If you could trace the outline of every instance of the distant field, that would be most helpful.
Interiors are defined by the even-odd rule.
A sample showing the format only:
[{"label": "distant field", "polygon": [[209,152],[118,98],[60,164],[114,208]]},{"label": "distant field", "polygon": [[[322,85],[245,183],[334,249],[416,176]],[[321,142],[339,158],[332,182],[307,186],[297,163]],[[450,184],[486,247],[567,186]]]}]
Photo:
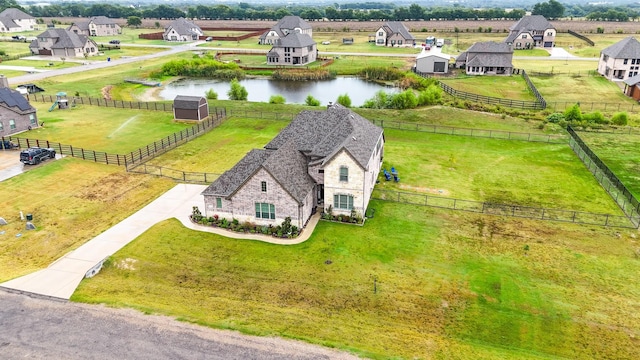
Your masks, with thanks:
[{"label": "distant field", "polygon": [[508,99],[530,101],[535,101],[535,98],[529,90],[525,81],[522,76],[518,75],[508,76],[468,76],[457,78],[443,78],[440,81],[450,86],[456,90],[486,96]]}]

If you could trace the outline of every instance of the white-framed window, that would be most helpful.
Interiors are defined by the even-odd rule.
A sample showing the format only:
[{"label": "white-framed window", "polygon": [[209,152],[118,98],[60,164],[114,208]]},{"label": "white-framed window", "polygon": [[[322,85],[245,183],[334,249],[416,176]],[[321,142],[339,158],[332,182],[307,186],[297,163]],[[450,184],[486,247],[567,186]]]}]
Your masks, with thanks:
[{"label": "white-framed window", "polygon": [[2,122],[0,122],[0,131],[1,133],[4,129],[4,126]]},{"label": "white-framed window", "polygon": [[267,183],[266,181],[262,181],[261,184],[261,190],[262,192],[266,192],[267,190]]},{"label": "white-framed window", "polygon": [[522,37],[522,39],[527,39],[527,34],[523,34]]},{"label": "white-framed window", "polygon": [[219,197],[217,197],[216,200],[216,208],[220,209],[221,207],[222,209],[222,199]]},{"label": "white-framed window", "polygon": [[17,129],[16,128],[15,120],[14,119],[10,119],[12,120],[9,120],[10,129],[13,130]]},{"label": "white-framed window", "polygon": [[624,59],[623,62],[624,65],[627,65],[628,63],[628,59]]},{"label": "white-framed window", "polygon": [[273,204],[256,202],[255,204],[256,218],[263,219],[275,219],[275,207]]},{"label": "white-framed window", "polygon": [[348,182],[349,175],[349,171],[347,167],[345,166],[341,166],[339,170],[339,181],[342,182]]},{"label": "white-framed window", "polygon": [[336,209],[351,210],[353,207],[353,197],[352,195],[340,194],[334,194],[334,208]]},{"label": "white-framed window", "polygon": [[378,36],[384,36],[384,32],[380,31],[379,33],[378,31]]},{"label": "white-framed window", "polygon": [[30,124],[32,124],[32,125],[36,124],[36,121],[35,114],[30,114],[29,116]]}]

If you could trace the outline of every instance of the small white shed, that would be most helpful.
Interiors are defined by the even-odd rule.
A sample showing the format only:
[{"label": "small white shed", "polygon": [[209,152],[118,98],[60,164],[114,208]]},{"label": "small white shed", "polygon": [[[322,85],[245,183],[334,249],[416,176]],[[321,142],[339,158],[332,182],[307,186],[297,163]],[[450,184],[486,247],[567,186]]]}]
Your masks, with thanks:
[{"label": "small white shed", "polygon": [[448,73],[450,55],[439,53],[435,53],[428,51],[424,51],[418,55],[416,59],[416,71],[420,73],[433,73],[437,74],[439,73],[444,74]]}]

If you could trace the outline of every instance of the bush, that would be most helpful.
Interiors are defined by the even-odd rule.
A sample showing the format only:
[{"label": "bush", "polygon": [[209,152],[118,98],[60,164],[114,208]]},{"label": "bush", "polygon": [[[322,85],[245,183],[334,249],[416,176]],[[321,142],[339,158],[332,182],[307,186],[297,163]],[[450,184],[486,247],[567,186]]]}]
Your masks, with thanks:
[{"label": "bush", "polygon": [[565,121],[565,115],[561,113],[551,113],[546,119],[548,122],[553,123],[558,123],[561,121]]},{"label": "bush", "polygon": [[245,87],[239,84],[238,80],[234,78],[230,83],[230,89],[227,94],[228,94],[230,100],[247,100],[248,94],[248,93]]},{"label": "bush", "polygon": [[402,110],[403,109],[411,109],[417,107],[418,101],[413,91],[414,90],[406,90],[400,93],[392,95],[390,102],[390,108]]},{"label": "bush", "polygon": [[615,113],[611,119],[611,122],[615,125],[622,126],[627,125],[628,121],[628,114],[625,112],[617,112],[619,113]]},{"label": "bush", "polygon": [[430,86],[426,89],[420,92],[417,100],[418,106],[434,105],[440,102],[443,94],[443,90],[436,84]]},{"label": "bush", "polygon": [[320,101],[316,99],[311,95],[310,94],[306,97],[305,102],[305,104],[308,106],[320,106]]},{"label": "bush", "polygon": [[580,122],[582,119],[582,114],[580,109],[579,104],[574,104],[573,106],[565,110],[564,116],[565,120],[569,122]]},{"label": "bush", "polygon": [[603,114],[599,111],[595,111],[595,112],[583,114],[583,120],[588,123],[603,124],[608,124],[609,120],[605,119]]},{"label": "bush", "polygon": [[218,94],[212,89],[210,89],[205,92],[205,94],[206,98],[210,100],[217,100],[218,98]]},{"label": "bush", "polygon": [[285,104],[286,102],[286,100],[284,96],[280,95],[272,95],[269,100],[269,103],[272,104]]},{"label": "bush", "polygon": [[341,105],[345,107],[350,108],[351,106],[351,100],[348,94],[341,94],[343,95],[339,95],[336,102]]}]

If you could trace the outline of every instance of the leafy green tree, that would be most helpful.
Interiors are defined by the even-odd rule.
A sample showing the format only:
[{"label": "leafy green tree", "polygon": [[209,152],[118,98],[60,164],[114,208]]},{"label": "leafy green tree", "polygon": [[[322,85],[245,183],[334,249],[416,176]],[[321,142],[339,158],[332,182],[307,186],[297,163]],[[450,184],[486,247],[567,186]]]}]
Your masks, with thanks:
[{"label": "leafy green tree", "polygon": [[549,0],[548,2],[544,2],[535,4],[532,11],[532,15],[541,15],[548,19],[556,19],[561,18],[564,14],[565,9],[562,4],[555,0]]},{"label": "leafy green tree", "polygon": [[350,108],[352,103],[350,97],[347,95],[349,94],[341,94],[343,95],[339,95],[336,102],[341,105],[345,107]]},{"label": "leafy green tree", "polygon": [[280,95],[272,95],[269,100],[269,103],[272,104],[284,104],[286,103],[286,99],[284,96]]},{"label": "leafy green tree", "polygon": [[127,18],[127,25],[132,27],[136,27],[136,28],[142,25],[142,22],[140,17],[136,16],[131,16]]},{"label": "leafy green tree", "polygon": [[579,104],[574,104],[573,106],[565,110],[564,116],[565,120],[569,122],[578,122],[582,120],[582,114],[580,109]]},{"label": "leafy green tree", "polygon": [[240,84],[237,79],[233,79],[230,83],[230,89],[227,94],[228,95],[230,100],[247,100],[248,97],[248,93],[245,87],[241,85]]},{"label": "leafy green tree", "polygon": [[389,105],[389,95],[384,91],[383,90],[379,90],[372,99],[367,100],[363,105],[364,108],[380,109],[384,109],[388,107]]},{"label": "leafy green tree", "polygon": [[627,125],[628,121],[628,114],[625,112],[618,112],[613,115],[611,122],[615,125],[622,126]]},{"label": "leafy green tree", "polygon": [[310,94],[306,97],[305,102],[305,104],[308,106],[318,106],[320,105],[320,101],[315,98],[311,95]]},{"label": "leafy green tree", "polygon": [[397,94],[393,95],[390,100],[390,107],[394,109],[407,109],[416,108],[418,101],[413,90],[409,89]]},{"label": "leafy green tree", "polygon": [[443,91],[437,84],[432,84],[424,90],[420,91],[418,97],[417,101],[417,105],[420,106],[434,105],[439,103],[442,99]]},{"label": "leafy green tree", "polygon": [[205,94],[206,98],[212,100],[217,100],[218,98],[218,94],[212,89],[210,89],[205,92]]},{"label": "leafy green tree", "polygon": [[3,11],[8,8],[16,8],[21,10],[24,11],[24,8],[19,5],[16,0],[0,0],[0,12]]}]

